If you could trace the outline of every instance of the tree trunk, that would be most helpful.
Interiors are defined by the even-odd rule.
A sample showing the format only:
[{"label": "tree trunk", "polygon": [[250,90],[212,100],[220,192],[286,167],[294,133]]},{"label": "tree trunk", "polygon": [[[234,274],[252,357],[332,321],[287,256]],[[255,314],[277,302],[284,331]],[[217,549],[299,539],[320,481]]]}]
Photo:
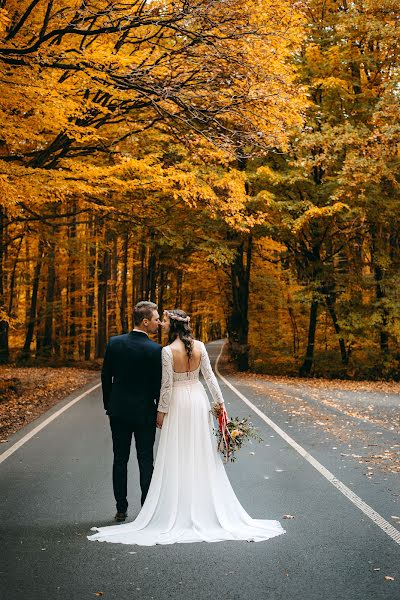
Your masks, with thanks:
[{"label": "tree trunk", "polygon": [[140,300],[137,300],[137,302],[142,301],[145,299],[145,271],[146,249],[145,238],[144,235],[141,242],[140,255]]},{"label": "tree trunk", "polygon": [[[295,314],[292,303],[292,298],[290,293],[288,291],[287,296],[287,308],[289,315],[292,329],[293,341],[293,354],[294,358],[298,358],[299,344],[299,333]],[[285,279],[288,286],[290,283],[288,278]]]},{"label": "tree trunk", "polygon": [[19,244],[16,253],[15,259],[14,261],[10,279],[9,301],[8,312],[11,317],[16,315],[13,315],[14,301],[14,295],[16,275],[17,266],[22,245],[25,236],[21,236]]},{"label": "tree trunk", "polygon": [[85,339],[84,352],[85,360],[90,360],[91,356],[93,320],[95,304],[95,286],[96,256],[96,245],[95,241],[96,237],[96,229],[95,222],[92,217],[88,226],[89,237],[88,246],[88,263],[87,267],[86,300],[86,318]]},{"label": "tree trunk", "polygon": [[197,314],[195,320],[195,326],[194,330],[195,334],[195,338],[200,339],[202,339],[203,329],[203,319],[201,314]]},{"label": "tree trunk", "polygon": [[53,349],[53,314],[56,278],[55,259],[55,240],[54,236],[49,242],[47,280],[46,301],[44,332],[40,352],[40,356],[51,356]]},{"label": "tree trunk", "polygon": [[[67,360],[73,360],[75,353],[75,347],[77,335],[77,304],[76,300],[77,284],[77,267],[78,263],[77,258],[78,253],[77,242],[77,234],[76,217],[72,215],[71,221],[68,227],[68,256],[67,297],[69,300],[69,312],[69,324],[67,332],[66,357]],[[76,211],[76,202],[73,202],[71,212]]]},{"label": "tree trunk", "polygon": [[34,271],[32,286],[32,292],[30,306],[29,317],[24,345],[20,356],[22,360],[28,358],[30,354],[30,350],[33,337],[36,320],[37,308],[37,301],[41,271],[44,249],[44,242],[41,236],[39,242],[37,259]]},{"label": "tree trunk", "polygon": [[388,323],[388,312],[382,301],[386,298],[385,290],[382,284],[383,275],[383,271],[379,265],[374,264],[374,273],[376,294],[376,298],[381,305],[380,309],[381,317],[381,325],[379,333],[379,340],[381,352],[386,355],[389,351],[389,337],[387,329]]},{"label": "tree trunk", "polygon": [[378,303],[378,308],[381,318],[381,324],[379,332],[379,342],[381,351],[385,356],[389,351],[389,337],[387,328],[388,324],[388,311],[384,303],[386,296],[383,281],[383,270],[376,259],[377,258],[379,243],[378,234],[381,239],[382,237],[382,225],[379,226],[379,233],[376,225],[370,225],[370,231],[372,243],[371,252],[372,263],[375,282],[375,292]]},{"label": "tree trunk", "polygon": [[137,250],[135,247],[132,249],[131,266],[130,272],[131,274],[131,309],[128,316],[128,322],[132,328],[134,327],[133,318],[133,310],[135,305],[137,301],[138,293],[139,280],[137,276],[136,263],[136,258]]},{"label": "tree trunk", "polygon": [[[13,314],[14,304],[14,296],[17,266],[22,245],[24,238],[25,237],[21,235],[19,243],[16,251],[16,255],[14,260],[10,278],[9,291],[9,299],[8,312],[9,318],[13,318],[15,315]],[[8,346],[9,338],[8,339],[9,327],[7,322],[7,337],[6,346],[7,352],[6,356],[8,357],[4,360],[4,355],[0,354],[0,362],[7,362],[9,358],[9,350]]]},{"label": "tree trunk", "polygon": [[181,308],[182,304],[182,290],[183,276],[183,272],[181,268],[178,268],[176,272],[176,286],[175,303],[175,307],[173,308]]},{"label": "tree trunk", "polygon": [[231,266],[231,289],[232,293],[230,314],[228,318],[228,332],[230,351],[239,371],[246,371],[249,367],[249,357],[248,334],[249,329],[248,314],[249,287],[250,279],[252,244],[252,237],[250,236],[245,240],[240,242],[236,254],[235,258]]},{"label": "tree trunk", "polygon": [[[332,320],[335,331],[338,336],[341,330],[337,317],[335,310],[335,293],[328,293],[325,297],[325,302]],[[345,340],[341,337],[339,337],[339,344],[341,356],[341,360],[342,364],[347,365],[349,361],[349,357],[348,353],[346,349]]]},{"label": "tree trunk", "polygon": [[317,320],[318,306],[318,300],[313,299],[310,310],[309,328],[308,335],[308,340],[306,354],[304,361],[299,371],[299,377],[307,377],[310,375],[313,364],[314,359],[315,339]]},{"label": "tree trunk", "polygon": [[55,286],[54,297],[55,301],[53,305],[53,335],[52,344],[53,352],[54,356],[60,357],[62,353],[63,333],[63,324],[62,303],[61,299],[62,293],[62,287],[58,277],[56,275],[55,280]]},{"label": "tree trunk", "polygon": [[[5,317],[6,313],[6,302],[4,292],[5,284],[4,277],[5,279],[4,266],[4,252],[6,232],[5,220],[6,216],[5,212],[0,208],[0,364],[8,363],[9,357],[9,340],[8,336],[9,328],[8,321]],[[1,313],[5,313],[3,318]]]},{"label": "tree trunk", "polygon": [[149,250],[149,255],[147,271],[147,281],[146,298],[151,302],[156,302],[156,296],[157,274],[157,255],[154,248],[154,242],[155,234],[153,230],[150,235],[151,243]]},{"label": "tree trunk", "polygon": [[120,316],[121,328],[123,333],[127,333],[129,328],[127,312],[127,303],[128,299],[127,292],[127,284],[128,262],[129,238],[129,234],[130,233],[126,232],[123,241],[123,248],[122,271],[122,282],[121,293],[120,312]]},{"label": "tree trunk", "polygon": [[[167,281],[166,272],[165,268],[161,265],[160,272],[160,281],[158,291],[159,289],[158,298],[158,309],[161,320],[163,315],[164,305],[164,294]],[[158,333],[158,343],[161,344],[162,340],[162,330],[159,326]]]},{"label": "tree trunk", "polygon": [[97,321],[96,352],[96,358],[100,358],[104,356],[105,349],[107,341],[107,298],[108,282],[110,274],[110,257],[109,244],[111,237],[108,227],[106,225],[105,229],[103,250],[99,249],[98,257],[97,272],[98,289],[97,298],[97,312],[98,316]]},{"label": "tree trunk", "polygon": [[118,334],[117,327],[117,288],[118,266],[118,236],[114,235],[112,239],[110,258],[110,275],[109,288],[107,312],[108,314],[108,337]]}]

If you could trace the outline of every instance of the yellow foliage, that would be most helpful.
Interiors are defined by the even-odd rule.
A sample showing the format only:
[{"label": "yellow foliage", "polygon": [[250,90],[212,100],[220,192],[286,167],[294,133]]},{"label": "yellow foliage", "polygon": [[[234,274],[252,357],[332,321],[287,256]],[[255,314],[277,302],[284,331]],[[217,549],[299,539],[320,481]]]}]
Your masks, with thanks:
[{"label": "yellow foliage", "polygon": [[1,7],[0,12],[0,36],[3,37],[4,33],[5,33],[7,28],[10,24],[11,21],[10,21],[7,10]]},{"label": "yellow foliage", "polygon": [[297,234],[315,219],[324,219],[332,217],[336,215],[336,214],[345,210],[349,211],[350,207],[346,204],[339,202],[337,202],[329,206],[319,207],[313,206],[307,210],[297,219],[293,223],[291,229],[294,234]]}]

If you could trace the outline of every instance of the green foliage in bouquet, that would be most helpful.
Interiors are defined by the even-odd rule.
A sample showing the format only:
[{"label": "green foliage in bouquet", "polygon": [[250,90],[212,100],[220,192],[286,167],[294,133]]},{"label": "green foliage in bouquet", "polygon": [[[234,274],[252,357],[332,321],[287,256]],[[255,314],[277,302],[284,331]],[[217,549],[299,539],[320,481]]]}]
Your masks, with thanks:
[{"label": "green foliage in bouquet", "polygon": [[222,426],[221,423],[221,407],[215,403],[210,411],[219,423],[219,427],[214,429],[217,439],[217,446],[219,451],[223,454],[225,464],[229,461],[234,462],[236,459],[235,451],[239,451],[244,443],[251,439],[261,442],[262,439],[248,417],[241,418],[237,417],[226,419],[225,423],[222,419]]}]

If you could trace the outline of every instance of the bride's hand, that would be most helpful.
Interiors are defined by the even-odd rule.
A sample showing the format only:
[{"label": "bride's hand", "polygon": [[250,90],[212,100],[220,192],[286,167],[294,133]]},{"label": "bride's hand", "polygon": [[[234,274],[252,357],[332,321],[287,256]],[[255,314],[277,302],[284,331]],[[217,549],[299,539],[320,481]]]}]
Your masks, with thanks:
[{"label": "bride's hand", "polygon": [[165,413],[158,411],[157,412],[156,423],[156,427],[160,429],[162,428],[163,422],[165,415]]}]

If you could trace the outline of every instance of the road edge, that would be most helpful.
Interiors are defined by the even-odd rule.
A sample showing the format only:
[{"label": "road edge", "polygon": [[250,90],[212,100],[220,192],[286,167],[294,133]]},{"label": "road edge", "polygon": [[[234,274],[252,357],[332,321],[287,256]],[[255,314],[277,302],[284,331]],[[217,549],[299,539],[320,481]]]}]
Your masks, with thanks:
[{"label": "road edge", "polygon": [[386,533],[392,539],[398,544],[400,544],[400,531],[385,519],[342,482],[334,476],[334,475],[273,421],[258,408],[245,396],[223,376],[219,370],[219,362],[223,352],[226,342],[224,342],[215,362],[215,373],[227,387],[228,387],[268,425],[279,435],[297,452],[307,461],[340,492]]}]

